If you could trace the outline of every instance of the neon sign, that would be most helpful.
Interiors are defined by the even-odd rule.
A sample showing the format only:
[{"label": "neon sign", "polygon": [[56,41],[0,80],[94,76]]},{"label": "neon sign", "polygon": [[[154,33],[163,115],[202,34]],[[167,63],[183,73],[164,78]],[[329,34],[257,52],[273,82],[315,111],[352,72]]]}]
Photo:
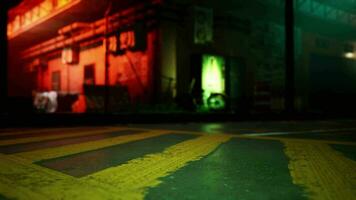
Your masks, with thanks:
[{"label": "neon sign", "polygon": [[122,31],[117,34],[110,37],[109,40],[109,51],[113,53],[119,53],[119,54],[123,53],[128,50],[135,51],[144,51],[146,48],[146,33],[141,26],[137,25],[132,29]]},{"label": "neon sign", "polygon": [[223,97],[225,93],[225,61],[223,57],[211,55],[203,55],[202,60],[202,82],[203,96],[204,104],[209,107],[213,106],[213,109],[224,108],[225,106],[224,98]]}]

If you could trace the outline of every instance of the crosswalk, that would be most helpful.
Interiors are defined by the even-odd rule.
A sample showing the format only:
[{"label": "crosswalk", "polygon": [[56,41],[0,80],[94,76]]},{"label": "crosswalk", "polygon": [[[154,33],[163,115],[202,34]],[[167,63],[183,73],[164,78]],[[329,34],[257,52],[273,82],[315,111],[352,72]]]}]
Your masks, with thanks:
[{"label": "crosswalk", "polygon": [[89,130],[77,132],[68,133],[64,134],[59,132],[59,134],[53,135],[43,135],[31,137],[22,138],[5,140],[1,140],[0,142],[0,146],[10,145],[26,143],[33,142],[39,142],[57,139],[68,138],[72,137],[87,136],[97,134],[101,134],[104,132],[109,132],[122,130],[124,128],[117,127],[113,127],[115,128],[105,128],[97,130]]},{"label": "crosswalk", "polygon": [[144,133],[128,135],[105,139],[96,141],[92,141],[88,142],[65,146],[58,147],[54,149],[48,148],[50,149],[42,149],[34,151],[17,153],[16,156],[22,157],[33,162],[59,157],[75,154],[83,152],[90,151],[111,146],[130,142],[149,138],[158,136],[169,133],[164,131],[149,131]]},{"label": "crosswalk", "polygon": [[[0,153],[0,195],[10,199],[123,199],[145,199],[149,188],[157,187],[162,183],[162,179],[189,165],[211,155],[221,146],[232,140],[252,140],[277,141],[284,145],[284,149],[280,149],[288,160],[288,167],[293,184],[303,189],[306,196],[311,199],[346,199],[356,196],[356,162],[331,148],[328,143],[355,146],[354,142],[345,142],[318,140],[295,139],[278,137],[264,137],[233,134],[207,134],[198,132],[163,130],[138,129],[119,126],[94,128],[87,127],[67,128],[57,128],[22,130],[13,130],[0,133],[0,149],[13,148],[17,145],[31,145],[35,143],[46,143],[58,141],[64,139],[83,138],[95,135],[103,136],[108,133],[116,132],[118,134],[104,137],[98,137],[90,141],[85,140],[74,143],[64,143],[51,147],[45,145],[13,153]],[[147,140],[157,140],[156,145],[160,145],[159,140],[165,136],[171,136],[174,134],[191,135],[191,137],[177,139],[172,137],[170,146],[164,147],[162,151],[153,151],[138,157],[131,158],[90,173],[77,177],[69,175],[59,170],[40,164],[45,161],[51,163],[53,159],[59,159],[64,162],[70,158],[75,157],[91,152],[95,153],[103,149],[108,149],[119,146]],[[113,156],[121,157],[120,152],[112,152]],[[134,151],[139,151],[140,146],[134,146]],[[132,134],[119,134],[132,130]],[[230,162],[226,157],[222,162]],[[108,156],[97,153],[99,157]],[[247,153],[236,151],[236,154]],[[100,159],[91,162],[101,162]],[[15,135],[21,137],[10,138]],[[86,161],[82,160],[84,166]]]},{"label": "crosswalk", "polygon": [[299,142],[291,142],[289,141],[284,143],[286,147],[285,152],[291,159],[289,166],[294,183],[306,187],[311,199],[348,199],[356,197],[356,162],[343,156],[341,153],[334,151],[329,145],[320,143],[319,144],[311,143],[308,144]]}]

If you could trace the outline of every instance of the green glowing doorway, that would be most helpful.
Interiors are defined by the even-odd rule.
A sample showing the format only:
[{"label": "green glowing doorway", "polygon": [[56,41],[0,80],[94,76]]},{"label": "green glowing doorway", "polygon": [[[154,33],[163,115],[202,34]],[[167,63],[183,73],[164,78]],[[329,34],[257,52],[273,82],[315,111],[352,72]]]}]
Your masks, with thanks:
[{"label": "green glowing doorway", "polygon": [[211,109],[215,109],[218,110],[226,108],[225,91],[225,60],[222,56],[208,55],[202,55],[202,82],[203,97],[204,107]]}]

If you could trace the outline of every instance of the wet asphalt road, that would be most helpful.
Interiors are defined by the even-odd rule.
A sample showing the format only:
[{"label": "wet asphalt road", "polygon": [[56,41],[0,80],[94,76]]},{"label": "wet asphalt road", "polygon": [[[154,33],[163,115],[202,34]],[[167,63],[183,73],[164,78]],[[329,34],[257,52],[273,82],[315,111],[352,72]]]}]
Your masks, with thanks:
[{"label": "wet asphalt road", "polygon": [[356,195],[355,187],[356,183],[356,120],[333,120],[331,121],[297,121],[205,123],[117,125],[98,127],[79,127],[13,128],[0,130],[0,199],[252,199],[353,199]]}]

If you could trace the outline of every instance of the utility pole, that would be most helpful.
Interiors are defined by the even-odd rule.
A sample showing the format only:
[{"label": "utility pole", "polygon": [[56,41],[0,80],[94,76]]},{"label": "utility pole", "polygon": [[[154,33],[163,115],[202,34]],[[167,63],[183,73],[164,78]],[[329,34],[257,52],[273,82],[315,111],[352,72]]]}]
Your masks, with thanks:
[{"label": "utility pole", "polygon": [[109,70],[110,66],[109,59],[110,54],[109,49],[109,27],[110,19],[109,21],[110,14],[112,7],[112,2],[110,1],[107,9],[105,12],[105,32],[104,39],[105,57],[105,88],[104,105],[104,109],[105,113],[108,113],[109,95],[109,86],[110,82],[109,77]]},{"label": "utility pole", "polygon": [[285,3],[285,69],[286,67],[285,74],[285,110],[288,115],[292,115],[295,111],[295,107],[294,103],[295,99],[295,78],[294,73],[295,70],[294,53],[295,55],[294,48],[294,0],[286,0]]}]

